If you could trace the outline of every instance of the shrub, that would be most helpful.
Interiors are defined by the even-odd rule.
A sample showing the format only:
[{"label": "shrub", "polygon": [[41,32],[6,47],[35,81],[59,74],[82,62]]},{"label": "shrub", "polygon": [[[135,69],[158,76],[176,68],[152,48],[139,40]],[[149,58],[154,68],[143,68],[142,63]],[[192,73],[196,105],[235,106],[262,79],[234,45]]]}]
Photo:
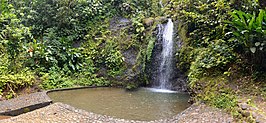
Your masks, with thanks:
[{"label": "shrub", "polygon": [[50,73],[44,73],[46,74],[42,75],[41,79],[43,82],[41,83],[41,87],[44,89],[48,89],[65,88],[77,86],[108,86],[111,84],[103,78],[101,77],[97,77],[96,74],[84,71],[79,73],[74,73],[72,76],[64,74],[64,70],[61,70],[57,68],[53,68],[48,72]]},{"label": "shrub", "polygon": [[241,53],[244,58],[247,58],[249,62],[250,62],[255,66],[260,69],[262,68],[266,68],[265,64],[265,60],[266,36],[266,12],[264,9],[260,9],[259,13],[253,12],[253,15],[252,13],[248,13],[241,11],[236,10],[231,13],[232,17],[232,20],[228,22],[230,24],[232,32],[228,32],[228,34],[232,34],[232,38],[229,40],[231,41],[236,44],[234,45],[236,50],[237,49],[239,50],[237,52]]},{"label": "shrub", "polygon": [[197,55],[195,55],[195,61],[193,61],[190,67],[189,75],[188,75],[190,82],[191,87],[193,87],[196,85],[193,83],[205,75],[209,76],[209,74],[214,75],[215,75],[215,71],[219,73],[220,70],[223,74],[223,71],[227,71],[228,69],[228,64],[235,60],[236,58],[236,56],[232,48],[231,48],[227,45],[226,45],[225,41],[221,40],[218,40],[213,43],[215,44],[210,44],[208,48],[202,48],[198,49],[195,51]]},{"label": "shrub", "polygon": [[197,93],[196,97],[193,98],[199,101],[202,101],[206,102],[209,104],[218,108],[221,108],[231,110],[235,107],[237,103],[236,98],[233,91],[226,85],[228,85],[228,81],[222,76],[218,76],[220,77],[211,77],[213,78],[207,77],[201,78],[198,82],[197,86],[198,87],[194,88]]},{"label": "shrub", "polygon": [[0,74],[0,85],[1,89],[0,93],[1,95],[2,91],[7,91],[11,93],[8,96],[8,98],[11,98],[16,95],[16,91],[25,87],[27,87],[31,86],[35,82],[35,78],[34,73],[27,69],[25,69],[17,73],[12,73]]}]

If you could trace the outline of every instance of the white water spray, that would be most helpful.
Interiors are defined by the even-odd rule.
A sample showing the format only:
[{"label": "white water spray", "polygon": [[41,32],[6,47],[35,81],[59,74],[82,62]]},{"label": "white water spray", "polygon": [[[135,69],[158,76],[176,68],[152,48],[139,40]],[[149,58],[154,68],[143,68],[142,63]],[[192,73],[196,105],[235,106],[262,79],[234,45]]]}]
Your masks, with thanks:
[{"label": "white water spray", "polygon": [[[174,25],[171,19],[168,19],[168,22],[164,28],[164,30],[163,31],[159,31],[159,33],[163,33],[162,36],[162,50],[161,57],[162,59],[159,70],[160,70],[159,81],[159,88],[162,89],[170,89],[171,87],[170,79],[173,71],[173,54],[174,44],[173,39],[174,29]],[[160,25],[159,28],[161,27]]]}]

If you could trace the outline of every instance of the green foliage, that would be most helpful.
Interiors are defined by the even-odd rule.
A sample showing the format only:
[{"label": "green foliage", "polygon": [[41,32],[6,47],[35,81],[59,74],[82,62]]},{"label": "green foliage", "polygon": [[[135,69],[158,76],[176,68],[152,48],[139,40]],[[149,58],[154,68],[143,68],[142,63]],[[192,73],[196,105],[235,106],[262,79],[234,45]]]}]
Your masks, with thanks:
[{"label": "green foliage", "polygon": [[74,71],[78,71],[83,67],[82,60],[83,57],[81,53],[81,49],[79,48],[74,48],[66,47],[61,43],[65,41],[62,39],[54,40],[58,38],[52,37],[45,37],[46,40],[42,41],[42,42],[34,40],[33,42],[30,42],[26,48],[29,51],[26,55],[28,58],[26,62],[26,65],[31,67],[33,69],[44,68],[47,70],[52,67],[59,67],[61,68],[68,67],[69,70]]},{"label": "green foliage", "polygon": [[[177,53],[178,62],[177,66],[182,69],[182,71],[187,72],[189,81],[189,86],[194,94],[195,100],[200,101],[204,101],[216,107],[230,109],[231,112],[235,109],[231,109],[236,106],[236,100],[235,93],[226,86],[230,83],[222,76],[228,75],[226,77],[237,76],[232,72],[240,70],[244,73],[253,74],[259,70],[265,72],[265,28],[265,9],[259,9],[258,1],[254,0],[241,0],[243,1],[235,0],[210,0],[206,1],[188,0],[170,0],[166,7],[164,9],[165,15],[171,15],[171,17],[179,21],[179,35],[183,42],[182,46]],[[235,68],[232,66],[239,66],[239,68]],[[245,72],[247,68],[250,72]],[[254,69],[255,66],[260,69]]]},{"label": "green foliage", "polygon": [[0,87],[2,88],[0,93],[2,93],[2,91],[9,91],[9,95],[8,93],[7,98],[11,98],[15,96],[16,94],[15,90],[16,91],[22,88],[27,87],[32,85],[35,81],[34,73],[27,69],[24,69],[18,73],[14,73],[8,74],[9,73],[4,74],[0,74]]},{"label": "green foliage", "polygon": [[144,14],[140,12],[141,13],[137,14],[134,18],[133,16],[132,23],[134,30],[134,35],[135,33],[134,37],[136,41],[142,41],[144,39],[145,33],[144,35],[145,28],[143,23],[142,22],[143,18],[144,20]]},{"label": "green foliage", "polygon": [[[99,86],[106,86],[110,84],[106,78],[100,77],[96,74],[102,67],[108,69],[108,75],[113,77],[123,72],[123,57],[120,51],[120,48],[115,37],[110,34],[108,30],[109,26],[105,18],[110,18],[116,14],[116,9],[113,5],[118,1],[110,0],[79,0],[75,1],[67,0],[60,1],[56,0],[35,0],[31,1],[25,0],[15,0],[13,1],[1,0],[0,21],[0,55],[2,59],[0,59],[0,75],[2,79],[0,85],[1,91],[10,91],[5,94],[12,98],[16,91],[24,87],[31,86],[34,82],[34,72],[37,76],[42,78],[42,82],[41,86],[46,89],[59,88],[75,86],[88,86],[92,85]],[[95,26],[97,22],[100,26]],[[88,39],[90,42],[84,42]],[[91,42],[92,44],[86,44]]]},{"label": "green foliage", "polygon": [[[234,10],[231,14],[231,20],[227,21],[230,27],[230,31],[227,34],[231,37],[229,40],[234,48],[236,52],[240,54],[244,60],[246,65],[248,69],[249,73],[254,74],[256,70],[257,71],[265,71],[266,66],[265,65],[265,46],[266,42],[265,29],[266,16],[265,9],[259,9],[259,11],[245,12],[246,11]],[[251,70],[249,69],[254,69],[255,71]]]},{"label": "green foliage", "polygon": [[197,100],[206,102],[209,104],[218,108],[221,108],[231,110],[236,106],[237,102],[236,98],[233,92],[227,85],[228,85],[228,81],[222,77],[215,77],[213,78],[203,78],[198,81],[198,85],[197,88],[194,88],[197,93],[196,97],[194,98]]},{"label": "green foliage", "polygon": [[62,88],[66,88],[76,86],[108,86],[111,84],[103,78],[99,78],[94,74],[89,71],[85,71],[78,73],[73,74],[72,76],[68,75],[65,74],[64,69],[63,71],[57,70],[59,68],[53,68],[48,72],[50,73],[45,73],[41,78],[42,82],[41,87],[44,89],[51,89]]},{"label": "green foliage", "polygon": [[43,81],[41,85],[42,88],[47,89],[64,88],[70,87],[74,86],[74,84],[70,78],[66,76],[64,76],[64,73],[57,70],[54,69],[56,68],[52,68],[49,72],[49,73],[44,74],[41,78],[42,82]]},{"label": "green foliage", "polygon": [[190,39],[187,43],[191,46],[196,47],[205,47],[214,40],[224,39],[225,33],[226,25],[223,24],[226,19],[229,18],[228,12],[231,10],[230,3],[223,0],[213,0],[206,2],[189,0],[187,1],[183,1],[181,0],[181,1],[173,5],[176,5],[179,9],[178,8],[176,13],[168,13],[170,14],[182,21],[184,24],[188,25],[188,31]]},{"label": "green foliage", "polygon": [[138,85],[135,83],[129,83],[126,85],[126,89],[130,91],[134,90],[138,88]]},{"label": "green foliage", "polygon": [[99,64],[103,63],[108,69],[109,70],[112,72],[119,71],[123,65],[124,60],[122,59],[124,59],[121,53],[118,48],[117,43],[116,45],[114,41],[107,41],[105,46],[100,53],[102,55],[99,59],[99,60],[103,59],[105,61],[100,61]]},{"label": "green foliage", "polygon": [[151,59],[152,53],[155,43],[156,39],[153,37],[149,37],[148,41],[149,41],[146,52],[147,59],[148,63]]},{"label": "green foliage", "polygon": [[193,50],[193,48],[191,47],[185,46],[184,45],[182,49],[181,47],[181,49],[177,51],[176,56],[176,57],[178,60],[177,67],[183,72],[187,72],[189,69],[191,65],[192,61],[194,61],[194,59],[196,52],[192,52]]},{"label": "green foliage", "polygon": [[124,59],[122,54],[120,50],[120,46],[119,45],[116,37],[111,34],[111,33],[107,27],[106,23],[102,22],[103,23],[97,23],[102,26],[100,26],[92,28],[90,33],[87,36],[87,43],[83,46],[87,48],[83,50],[92,61],[93,59],[93,64],[98,68],[103,68],[107,69],[108,75],[113,76],[120,74],[123,70],[124,66]]},{"label": "green foliage", "polygon": [[6,11],[2,12],[0,16],[0,30],[1,28],[0,35],[0,42],[3,47],[5,47],[6,52],[4,53],[7,53],[10,60],[11,61],[9,69],[11,69],[16,70],[11,66],[16,66],[19,59],[18,58],[21,54],[22,51],[23,53],[23,44],[28,42],[31,41],[32,36],[31,35],[29,28],[24,26],[15,14],[15,10],[12,5],[9,4],[6,9]]},{"label": "green foliage", "polygon": [[[200,1],[186,0],[182,0],[177,2],[171,1],[168,5],[165,10],[166,11],[170,12],[171,15],[179,20],[181,24],[179,24],[180,32],[184,42],[184,46],[178,51],[177,57],[179,58],[179,62],[178,66],[184,69],[182,70],[186,71],[185,69],[188,69],[188,77],[190,81],[190,86],[195,88],[196,84],[195,83],[202,77],[211,74],[216,74],[216,72],[221,73],[218,71],[226,71],[229,64],[236,60],[236,56],[231,46],[230,42],[227,42],[228,38],[226,34],[228,28],[225,23],[226,19],[230,17],[229,13],[231,9],[232,10],[230,2],[223,0]],[[168,10],[174,7],[176,7],[175,11],[170,11]]]},{"label": "green foliage", "polygon": [[16,90],[23,87],[30,85],[32,85],[34,81],[34,79],[35,79],[33,75],[34,75],[33,73],[26,69],[20,72],[21,73],[14,74],[10,74],[6,75],[2,74],[0,77],[1,79],[0,81],[1,85],[0,85],[1,87],[6,86],[7,86],[6,88],[14,89]]},{"label": "green foliage", "polygon": [[[239,60],[239,53],[244,53],[239,51],[243,50],[243,45],[241,48],[241,42],[244,44],[245,41],[236,41],[242,39],[251,42],[255,42],[251,45],[254,46],[256,42],[257,47],[262,49],[264,49],[260,47],[265,44],[263,43],[265,36],[261,33],[259,34],[255,32],[257,28],[258,32],[264,32],[263,22],[262,24],[264,14],[263,10],[260,10],[259,17],[252,16],[252,14],[245,14],[244,12],[236,11],[235,8],[239,9],[246,12],[255,11],[258,6],[257,2],[252,0],[245,0],[245,2],[220,0],[216,1],[215,0],[205,1],[184,0],[176,1],[169,1],[169,3],[164,10],[168,14],[179,20],[181,24],[178,25],[182,27],[180,31],[184,42],[184,46],[179,50],[177,56],[180,60],[178,66],[188,70],[189,71],[188,76],[192,87],[196,86],[195,83],[197,81],[202,77],[222,73],[228,70],[230,65],[235,62]],[[236,34],[240,35],[244,34],[247,36],[238,37],[230,35],[232,34]],[[233,16],[233,21],[229,25],[228,20]],[[234,32],[231,32],[233,24],[234,29]],[[255,41],[251,40],[258,40],[261,42]],[[247,30],[249,31],[244,31],[243,29]],[[182,34],[185,32],[186,34]]]},{"label": "green foliage", "polygon": [[29,28],[23,25],[21,21],[16,14],[14,7],[6,1],[5,0],[1,0],[1,4],[0,27],[0,51],[1,55],[0,66],[0,79],[1,77],[0,84],[1,91],[0,93],[2,93],[2,91],[9,91],[7,92],[9,93],[5,94],[7,98],[11,98],[15,96],[17,91],[22,88],[30,86],[34,83],[35,80],[34,73],[27,68],[23,66],[23,62],[25,59],[24,55],[25,51],[23,48],[24,45],[32,40],[32,37]]},{"label": "green foliage", "polygon": [[7,63],[9,63],[8,56],[6,53],[6,51],[4,47],[2,47],[4,46],[0,44],[0,58],[1,56],[0,62],[1,66],[0,67],[0,75],[8,73],[9,70],[8,69],[9,64]]},{"label": "green foliage", "polygon": [[189,77],[191,86],[195,84],[192,83],[194,82],[201,77],[207,74],[208,75],[209,73],[214,74],[213,71],[218,70],[223,71],[227,70],[227,65],[233,61],[234,61],[236,56],[235,55],[232,48],[225,44],[225,41],[221,40],[218,40],[214,42],[216,44],[211,44],[207,47],[209,48],[204,48],[198,49],[196,58],[194,62],[193,61],[190,68],[190,72],[188,76]]},{"label": "green foliage", "polygon": [[162,14],[161,11],[162,6],[160,4],[160,0],[121,0],[120,2],[119,9],[122,14],[122,15],[131,17],[130,16],[134,17],[140,13],[143,13],[144,15],[149,17],[154,16],[158,16]]},{"label": "green foliage", "polygon": [[40,39],[45,32],[48,28],[53,28],[57,31],[55,31],[59,37],[68,37],[69,41],[71,41],[67,43],[71,43],[75,41],[82,40],[82,39],[88,30],[86,25],[89,20],[95,20],[100,19],[105,17],[105,15],[108,16],[110,11],[108,9],[111,1],[97,0],[74,0],[76,1],[68,0],[37,0],[31,1],[24,0],[22,1],[18,0],[10,2],[14,4],[17,11],[17,15],[24,15],[19,17],[24,21],[22,22],[28,26],[31,26],[33,31],[34,36]]},{"label": "green foliage", "polygon": [[265,10],[261,9],[259,13],[259,14],[256,15],[255,11],[253,14],[242,12],[244,11],[238,11],[236,10],[232,12],[232,21],[229,22],[233,28],[233,32],[232,32],[234,36],[233,36],[232,40],[237,40],[239,43],[239,45],[244,47],[247,48],[246,51],[251,51],[249,52],[255,53],[261,51],[263,52],[265,48],[265,44],[266,36],[265,38],[266,32],[266,23],[266,15]]}]

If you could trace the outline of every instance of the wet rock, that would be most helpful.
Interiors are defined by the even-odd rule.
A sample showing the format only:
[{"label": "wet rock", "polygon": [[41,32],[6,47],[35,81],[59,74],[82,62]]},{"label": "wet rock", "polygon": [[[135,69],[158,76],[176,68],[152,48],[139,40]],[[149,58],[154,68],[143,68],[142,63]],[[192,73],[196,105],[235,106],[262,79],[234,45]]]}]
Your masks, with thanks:
[{"label": "wet rock", "polygon": [[129,26],[131,25],[131,21],[129,19],[121,17],[114,17],[110,22],[110,28],[112,31],[116,31]]},{"label": "wet rock", "polygon": [[258,118],[254,120],[257,122],[255,123],[265,123],[262,119]]},{"label": "wet rock", "polygon": [[252,113],[253,118],[255,118],[256,119],[260,117],[257,113],[253,112]]},{"label": "wet rock", "polygon": [[259,3],[262,8],[265,8],[266,6],[266,1],[264,0],[259,0]]},{"label": "wet rock", "polygon": [[249,106],[248,104],[242,103],[244,104],[240,104],[242,110],[247,110]]},{"label": "wet rock", "polygon": [[255,107],[250,107],[249,109],[252,111],[254,111],[259,110]]},{"label": "wet rock", "polygon": [[266,123],[266,117],[264,117],[261,115],[257,113],[253,112],[252,115],[256,122],[257,123]]},{"label": "wet rock", "polygon": [[247,111],[243,111],[242,114],[243,116],[247,117],[251,116],[251,113]]},{"label": "wet rock", "polygon": [[237,100],[238,104],[242,104],[243,102],[243,100],[239,99]]},{"label": "wet rock", "polygon": [[156,24],[159,23],[167,23],[168,19],[165,17],[158,17],[154,18],[151,17],[143,19],[143,23],[147,26],[152,26],[155,22]]},{"label": "wet rock", "polygon": [[154,22],[154,18],[150,18],[152,17],[143,19],[143,23],[147,26],[152,26]]},{"label": "wet rock", "polygon": [[132,67],[137,63],[137,56],[138,54],[137,49],[133,48],[130,48],[122,52],[124,59],[125,57],[125,62],[127,66]]}]

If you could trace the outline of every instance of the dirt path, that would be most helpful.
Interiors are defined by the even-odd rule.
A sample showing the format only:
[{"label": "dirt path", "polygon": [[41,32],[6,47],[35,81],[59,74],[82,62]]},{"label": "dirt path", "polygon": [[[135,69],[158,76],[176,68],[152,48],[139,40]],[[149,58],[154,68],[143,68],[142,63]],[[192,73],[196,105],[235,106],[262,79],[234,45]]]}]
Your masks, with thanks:
[{"label": "dirt path", "polygon": [[243,120],[247,122],[264,123],[266,123],[266,103],[264,99],[259,97],[260,96],[243,95],[238,97],[238,109],[241,114],[242,114],[243,118],[242,120]]}]

